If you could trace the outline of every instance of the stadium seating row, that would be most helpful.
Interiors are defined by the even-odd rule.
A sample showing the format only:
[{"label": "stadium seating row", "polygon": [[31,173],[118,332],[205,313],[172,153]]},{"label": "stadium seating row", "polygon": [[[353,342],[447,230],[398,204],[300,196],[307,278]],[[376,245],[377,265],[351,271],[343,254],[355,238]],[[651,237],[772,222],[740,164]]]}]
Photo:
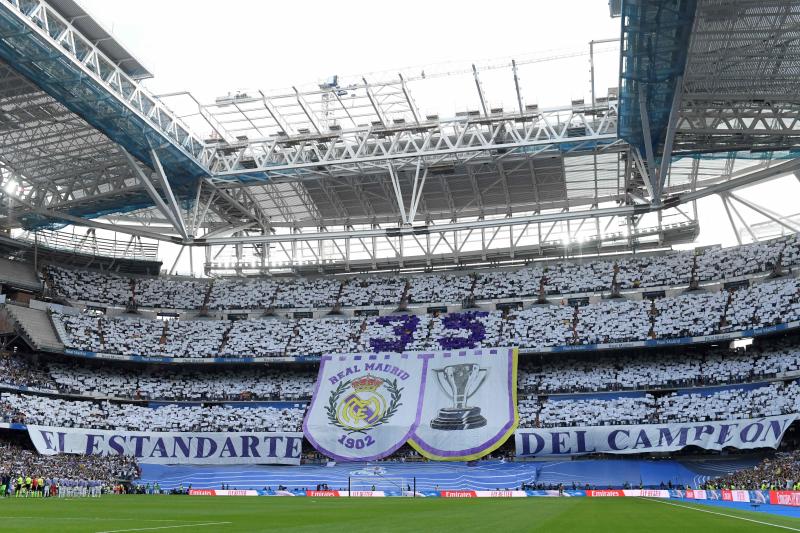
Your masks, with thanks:
[{"label": "stadium seating row", "polygon": [[287,320],[270,318],[230,321],[205,319],[161,321],[126,316],[114,318],[53,313],[53,321],[64,345],[77,350],[101,353],[182,358],[299,356],[329,353],[386,352],[504,346],[514,346],[531,352],[554,346],[608,343],[697,336],[768,326],[800,319],[800,280],[793,278],[781,278],[733,291],[706,292],[696,291],[673,297],[650,300],[613,299],[583,306],[555,305],[537,305],[521,311],[470,311],[439,315],[397,315],[361,318],[330,317]]},{"label": "stadium seating row", "polygon": [[[521,427],[583,426],[678,422],[697,422],[761,417],[800,412],[800,384],[797,380],[786,383],[781,381],[763,385],[707,391],[702,389],[657,396],[650,394],[581,398],[556,396],[520,399],[518,406]],[[191,404],[173,404],[151,407],[136,404],[87,401],[7,392],[0,394],[0,419],[10,422],[55,426],[100,429],[175,431],[300,431],[305,410],[305,406],[277,407],[256,404],[222,404],[202,406]]]},{"label": "stadium seating row", "polygon": [[[700,387],[754,382],[800,376],[800,346],[795,337],[782,340],[763,341],[746,350],[708,347],[691,350],[672,350],[623,355],[597,354],[588,357],[564,356],[523,357],[520,363],[518,387],[522,397],[561,394],[583,394]],[[201,370],[179,367],[122,366],[114,364],[93,364],[83,361],[64,362],[41,359],[37,362],[21,355],[8,354],[0,357],[0,385],[51,391],[56,394],[135,400],[194,401],[302,401],[310,399],[317,368],[282,365],[278,367],[205,367]]]},{"label": "stadium seating row", "polygon": [[676,392],[660,397],[649,394],[638,396],[622,396],[615,398],[595,398],[583,399],[550,397],[543,401],[539,399],[523,399],[518,404],[521,427],[538,427],[615,425],[676,422],[696,422],[754,418],[800,412],[800,383],[793,381],[788,384],[778,382],[755,388],[730,388],[706,394],[703,390],[695,392]]},{"label": "stadium seating row", "polygon": [[51,266],[45,270],[47,284],[58,294],[66,298],[109,305],[125,305],[132,301],[143,307],[186,309],[235,309],[314,308],[397,305],[404,301],[412,303],[460,303],[466,299],[486,300],[507,298],[538,297],[540,293],[555,294],[594,293],[618,289],[683,285],[696,281],[721,280],[771,270],[779,263],[784,266],[800,265],[800,239],[793,235],[772,241],[731,248],[676,252],[665,255],[574,263],[567,262],[546,266],[534,265],[515,270],[506,270],[474,274],[423,274],[406,277],[362,277],[343,280],[327,278],[293,280],[257,279],[250,280],[226,279],[211,282],[165,278],[132,278],[96,272],[72,270]]},{"label": "stadium seating row", "polygon": [[267,432],[300,431],[305,407],[291,407],[281,408],[259,405],[236,406],[223,404],[208,406],[170,404],[159,407],[150,407],[133,404],[68,400],[52,397],[7,393],[1,393],[0,398],[0,417],[10,422],[63,427],[77,427],[95,429],[210,432],[217,431],[263,431]]}]

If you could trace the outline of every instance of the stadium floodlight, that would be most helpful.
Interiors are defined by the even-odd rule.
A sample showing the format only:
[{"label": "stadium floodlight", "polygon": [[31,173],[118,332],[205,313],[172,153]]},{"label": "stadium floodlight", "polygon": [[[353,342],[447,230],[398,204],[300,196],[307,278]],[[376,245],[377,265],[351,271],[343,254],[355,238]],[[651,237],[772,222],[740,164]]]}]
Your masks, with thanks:
[{"label": "stadium floodlight", "polygon": [[8,179],[4,185],[4,189],[8,194],[13,195],[17,192],[19,185],[16,180],[12,178],[8,178]]}]

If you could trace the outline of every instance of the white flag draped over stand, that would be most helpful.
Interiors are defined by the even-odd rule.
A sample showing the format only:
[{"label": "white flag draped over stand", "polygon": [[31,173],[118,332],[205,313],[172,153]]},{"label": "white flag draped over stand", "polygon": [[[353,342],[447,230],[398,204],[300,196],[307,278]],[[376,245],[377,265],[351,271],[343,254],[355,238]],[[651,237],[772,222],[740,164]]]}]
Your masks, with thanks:
[{"label": "white flag draped over stand", "polygon": [[420,423],[408,443],[427,458],[438,460],[474,460],[486,455],[501,446],[514,432],[518,424],[517,403],[517,353],[515,349],[499,348],[495,349],[460,350],[436,353],[427,363],[424,398],[422,402]]},{"label": "white flag draped over stand", "polygon": [[320,452],[338,461],[356,461],[375,460],[388,456],[407,442],[426,457],[437,460],[471,460],[479,458],[498,448],[512,435],[518,424],[516,397],[517,354],[515,349],[499,348],[394,354],[359,354],[323,357],[311,403],[303,425],[305,436]]},{"label": "white flag draped over stand", "polygon": [[306,437],[316,449],[335,460],[344,461],[376,460],[390,455],[407,441],[419,421],[419,408],[427,359],[432,355],[420,353],[397,354],[364,354],[337,356],[325,356],[321,359],[320,368],[311,404],[304,421],[303,429]]}]

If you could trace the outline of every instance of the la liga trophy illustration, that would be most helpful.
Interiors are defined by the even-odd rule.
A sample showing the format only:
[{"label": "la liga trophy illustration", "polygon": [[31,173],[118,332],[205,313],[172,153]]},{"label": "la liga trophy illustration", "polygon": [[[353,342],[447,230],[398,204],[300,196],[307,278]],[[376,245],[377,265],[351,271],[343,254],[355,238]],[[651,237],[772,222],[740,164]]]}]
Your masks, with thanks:
[{"label": "la liga trophy illustration", "polygon": [[487,420],[482,416],[480,407],[468,407],[467,402],[479,389],[487,377],[488,369],[482,368],[477,364],[466,363],[449,365],[439,369],[433,369],[440,387],[445,394],[451,398],[453,407],[445,407],[440,409],[437,417],[430,422],[431,428],[441,430],[462,430],[479,428],[487,425]]}]

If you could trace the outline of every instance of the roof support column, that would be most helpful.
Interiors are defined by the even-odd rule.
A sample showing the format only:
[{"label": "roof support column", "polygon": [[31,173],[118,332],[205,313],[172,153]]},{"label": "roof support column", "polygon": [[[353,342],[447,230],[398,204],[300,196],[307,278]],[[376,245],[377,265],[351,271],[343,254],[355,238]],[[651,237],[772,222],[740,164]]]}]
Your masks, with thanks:
[{"label": "roof support column", "polygon": [[419,203],[423,193],[423,190],[427,176],[428,170],[427,165],[424,169],[421,178],[420,173],[422,160],[418,159],[412,192],[410,211],[407,220],[407,224],[413,224],[417,211]]},{"label": "roof support column", "polygon": [[657,198],[660,206],[662,194],[666,180],[666,177],[671,164],[671,157],[680,107],[682,91],[682,76],[678,76],[676,80],[676,85],[669,117],[663,150],[657,177]]},{"label": "roof support column", "polygon": [[742,245],[742,241],[741,236],[735,224],[728,202],[727,196],[723,194],[719,194],[721,199],[729,220],[729,222],[734,232],[738,245]]},{"label": "roof support column", "polygon": [[800,232],[800,226],[796,225],[789,220],[766,208],[744,198],[740,197],[731,191],[729,194],[730,198],[734,199],[753,210],[792,232]]},{"label": "roof support column", "polygon": [[388,168],[393,188],[395,193],[399,211],[400,212],[403,225],[408,225],[409,221],[405,210],[403,197],[398,178],[394,170],[392,165],[390,164]]},{"label": "roof support column", "polygon": [[179,223],[176,219],[172,210],[168,207],[150,179],[133,158],[124,148],[120,148],[129,165],[145,188],[148,194],[155,203],[157,208],[178,233],[186,239],[185,233],[181,231],[181,227]]},{"label": "roof support column", "polygon": [[639,85],[639,92],[640,116],[644,141],[645,153],[645,164],[639,169],[643,171],[646,185],[651,195],[651,202],[656,205],[660,205],[660,198],[658,188],[657,180],[654,175],[656,167],[648,114],[647,109],[647,98],[644,85]]},{"label": "roof support column", "polygon": [[155,168],[157,175],[161,181],[161,185],[164,191],[168,201],[168,206],[172,211],[174,218],[178,225],[178,230],[185,240],[190,238],[186,229],[180,209],[167,178],[160,160],[155,150],[151,148],[151,156],[156,168]]}]

